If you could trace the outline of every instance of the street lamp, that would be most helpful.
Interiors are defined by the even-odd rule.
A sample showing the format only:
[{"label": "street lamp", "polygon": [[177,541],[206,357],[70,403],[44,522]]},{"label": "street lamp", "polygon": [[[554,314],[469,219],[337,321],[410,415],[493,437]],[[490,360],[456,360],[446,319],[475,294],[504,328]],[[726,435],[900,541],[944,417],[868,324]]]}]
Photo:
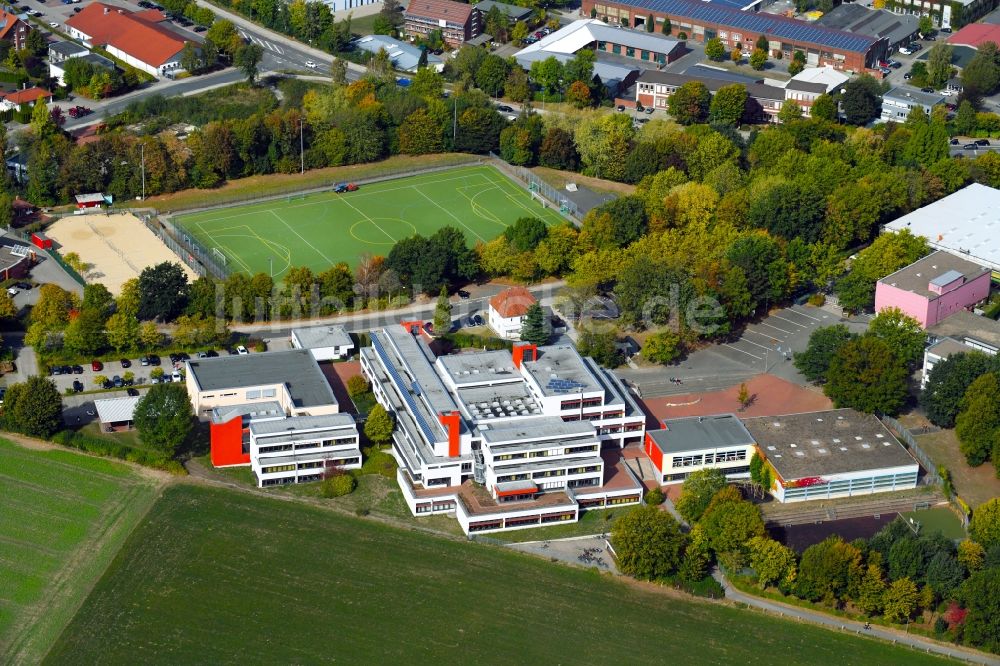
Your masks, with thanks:
[{"label": "street lamp", "polygon": [[304,175],[304,139],[303,118],[300,117],[299,121],[300,133],[300,173]]}]

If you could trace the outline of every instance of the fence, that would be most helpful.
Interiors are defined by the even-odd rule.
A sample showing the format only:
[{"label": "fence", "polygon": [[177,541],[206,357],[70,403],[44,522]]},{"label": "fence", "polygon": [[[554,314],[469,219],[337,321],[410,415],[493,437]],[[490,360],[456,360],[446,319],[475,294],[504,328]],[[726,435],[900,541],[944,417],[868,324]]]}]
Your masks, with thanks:
[{"label": "fence", "polygon": [[508,175],[524,184],[530,192],[535,193],[544,198],[557,207],[562,214],[578,225],[580,221],[579,209],[576,204],[563,195],[561,191],[551,186],[542,180],[529,170],[519,166],[509,164],[493,152],[488,153],[496,167]]},{"label": "fence", "polygon": [[219,280],[224,280],[229,276],[230,272],[227,267],[216,259],[215,255],[188,234],[181,231],[169,221],[159,217],[155,209],[145,211],[132,211],[138,218],[179,257],[200,276],[208,275]]},{"label": "fence", "polygon": [[922,449],[908,430],[899,421],[894,418],[886,416],[881,416],[883,423],[890,427],[899,439],[903,440],[906,444],[911,453],[915,456],[927,472],[926,483],[940,485],[943,481],[937,472],[937,467],[932,460]]},{"label": "fence", "polygon": [[[86,281],[82,275],[75,269],[67,263],[57,250],[53,247],[45,251],[71,278],[82,286],[86,286]],[[7,230],[8,235],[12,236],[17,239],[28,243],[32,242],[29,234],[22,230],[11,228]]]}]

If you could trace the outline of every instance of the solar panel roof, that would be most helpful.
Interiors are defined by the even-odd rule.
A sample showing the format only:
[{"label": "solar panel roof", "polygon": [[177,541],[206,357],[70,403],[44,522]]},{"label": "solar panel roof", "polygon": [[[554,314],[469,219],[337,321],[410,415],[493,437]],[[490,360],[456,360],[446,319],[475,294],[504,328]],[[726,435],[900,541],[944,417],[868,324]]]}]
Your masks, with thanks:
[{"label": "solar panel roof", "polygon": [[798,42],[811,43],[842,51],[866,53],[879,39],[825,28],[801,21],[769,14],[745,12],[713,3],[688,0],[618,0],[615,4],[668,15],[673,20],[684,18],[741,29],[775,38],[781,38]]}]

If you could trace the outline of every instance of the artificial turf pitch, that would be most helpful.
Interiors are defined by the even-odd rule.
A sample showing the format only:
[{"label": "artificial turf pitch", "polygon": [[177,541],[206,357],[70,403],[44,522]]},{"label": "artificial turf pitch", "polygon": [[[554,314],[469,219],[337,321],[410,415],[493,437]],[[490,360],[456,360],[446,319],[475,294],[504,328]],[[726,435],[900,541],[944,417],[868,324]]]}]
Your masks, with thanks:
[{"label": "artificial turf pitch", "polygon": [[535,216],[552,225],[564,220],[556,208],[539,200],[491,166],[472,166],[362,185],[358,191],[338,194],[331,191],[280,198],[254,204],[215,209],[177,216],[174,222],[197,239],[210,253],[217,248],[225,257],[228,270],[247,273],[270,272],[279,281],[289,268],[306,266],[320,272],[341,261],[353,266],[363,254],[387,255],[397,241],[415,234],[426,236],[447,225],[462,230],[470,244],[492,240],[519,217]]},{"label": "artificial turf pitch", "polygon": [[604,575],[549,562],[503,548],[441,538],[342,515],[311,506],[224,489],[179,484],[169,487],[133,534],[47,657],[46,663],[169,664],[320,664],[658,664],[662,663],[770,665],[937,664],[947,662],[905,648],[740,609],[663,594]]}]

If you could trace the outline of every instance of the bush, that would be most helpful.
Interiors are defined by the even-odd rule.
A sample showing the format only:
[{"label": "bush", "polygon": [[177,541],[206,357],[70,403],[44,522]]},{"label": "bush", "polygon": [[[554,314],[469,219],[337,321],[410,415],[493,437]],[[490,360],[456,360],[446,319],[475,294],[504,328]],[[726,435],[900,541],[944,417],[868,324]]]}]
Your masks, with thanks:
[{"label": "bush", "polygon": [[103,457],[114,458],[157,469],[163,470],[176,475],[182,475],[187,472],[178,461],[170,459],[162,455],[109,440],[91,436],[71,430],[64,430],[55,434],[51,439],[54,443]]},{"label": "bush", "polygon": [[340,497],[349,494],[355,490],[357,483],[354,477],[337,469],[337,473],[332,474],[322,481],[321,490],[323,497],[330,498]]},{"label": "bush", "polygon": [[944,617],[939,617],[935,620],[934,627],[934,632],[939,635],[944,633],[948,630],[949,626],[947,622]]},{"label": "bush", "polygon": [[656,487],[646,493],[644,497],[645,503],[650,505],[657,506],[663,503],[665,499],[665,496],[662,490],[658,487]]},{"label": "bush", "polygon": [[262,340],[251,341],[252,347],[254,351],[259,353],[267,351],[267,346],[264,340],[260,339]]},{"label": "bush", "polygon": [[808,299],[808,304],[814,306],[819,307],[824,305],[826,299],[825,294],[821,293],[817,293],[811,295]]}]

